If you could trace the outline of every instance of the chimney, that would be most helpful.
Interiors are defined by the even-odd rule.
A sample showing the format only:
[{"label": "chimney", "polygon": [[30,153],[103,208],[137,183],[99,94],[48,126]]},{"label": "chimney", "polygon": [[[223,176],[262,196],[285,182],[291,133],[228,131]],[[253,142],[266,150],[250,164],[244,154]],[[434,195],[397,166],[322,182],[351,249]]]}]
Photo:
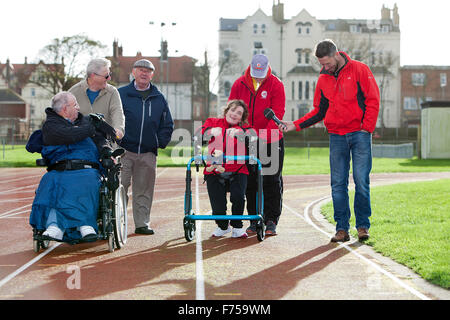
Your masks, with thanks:
[{"label": "chimney", "polygon": [[272,10],[272,17],[275,22],[279,24],[283,24],[284,22],[284,4],[280,3],[280,0],[278,0],[278,2],[276,5],[274,0]]},{"label": "chimney", "polygon": [[119,47],[118,48],[118,55],[120,58],[123,54],[123,47],[121,46]]},{"label": "chimney", "polygon": [[381,20],[390,20],[390,9],[385,7],[383,3],[383,5],[381,11]]},{"label": "chimney", "polygon": [[116,39],[113,42],[113,57],[116,58],[118,57],[118,43]]},{"label": "chimney", "polygon": [[397,4],[395,2],[393,10],[393,25],[395,26],[399,26],[399,16]]},{"label": "chimney", "polygon": [[24,64],[27,64],[27,57],[25,55]]}]

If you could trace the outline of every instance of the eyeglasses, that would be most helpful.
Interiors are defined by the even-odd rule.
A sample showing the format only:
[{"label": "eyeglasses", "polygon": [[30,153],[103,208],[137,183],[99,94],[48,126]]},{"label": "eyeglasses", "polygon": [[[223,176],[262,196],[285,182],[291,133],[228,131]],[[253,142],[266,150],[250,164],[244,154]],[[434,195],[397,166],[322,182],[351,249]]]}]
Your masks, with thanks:
[{"label": "eyeglasses", "polygon": [[101,75],[94,72],[94,74],[98,76],[103,77],[106,79],[110,78],[112,75],[112,73],[110,72],[105,76],[106,75]]}]

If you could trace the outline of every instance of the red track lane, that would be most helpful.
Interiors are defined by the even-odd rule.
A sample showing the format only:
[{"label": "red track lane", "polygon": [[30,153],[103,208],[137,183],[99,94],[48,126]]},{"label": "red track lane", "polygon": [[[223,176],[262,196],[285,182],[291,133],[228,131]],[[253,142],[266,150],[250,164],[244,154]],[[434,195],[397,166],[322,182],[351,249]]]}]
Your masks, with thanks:
[{"label": "red track lane", "polygon": [[[199,261],[196,251],[201,244],[205,299],[238,299],[347,299],[339,295],[344,289],[351,299],[418,299],[418,297],[399,287],[339,246],[330,243],[328,238],[313,228],[302,217],[304,209],[310,202],[330,194],[329,175],[293,176],[284,176],[284,203],[295,210],[295,214],[284,208],[277,231],[280,235],[267,238],[259,243],[254,235],[247,239],[209,238],[215,227],[214,221],[202,221],[197,231],[203,241],[185,241],[182,224],[185,183],[185,168],[159,168],[151,216],[151,227],[155,229],[156,234],[152,236],[135,236],[131,208],[128,213],[128,242],[124,248],[109,254],[106,241],[76,245],[62,244],[1,286],[1,281],[37,256],[32,247],[32,233],[28,219],[34,192],[45,169],[0,169],[0,299],[176,299],[197,299],[198,291],[196,273]],[[377,174],[372,176],[372,185],[450,177],[448,172],[435,174]],[[210,210],[209,199],[200,173],[200,213],[205,214]],[[355,243],[351,244],[355,249],[374,257],[369,247]],[[420,288],[424,294],[433,299],[441,297],[435,292]],[[419,280],[415,277],[407,282],[417,288]],[[332,226],[320,220],[324,229],[331,230]],[[357,289],[362,286],[369,289],[364,292]],[[79,290],[75,285],[79,279]]]}]

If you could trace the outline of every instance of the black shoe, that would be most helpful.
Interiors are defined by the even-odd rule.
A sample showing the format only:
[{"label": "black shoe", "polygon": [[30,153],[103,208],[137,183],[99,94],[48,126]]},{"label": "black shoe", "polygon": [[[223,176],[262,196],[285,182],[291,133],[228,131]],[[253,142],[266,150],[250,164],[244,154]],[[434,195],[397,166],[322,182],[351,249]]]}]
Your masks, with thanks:
[{"label": "black shoe", "polygon": [[87,235],[83,237],[82,237],[80,241],[83,242],[94,242],[98,240],[98,238],[97,234],[92,233]]},{"label": "black shoe", "polygon": [[154,232],[151,228],[147,227],[138,227],[140,228],[136,228],[135,231],[136,234],[151,235],[155,234],[154,233]]}]

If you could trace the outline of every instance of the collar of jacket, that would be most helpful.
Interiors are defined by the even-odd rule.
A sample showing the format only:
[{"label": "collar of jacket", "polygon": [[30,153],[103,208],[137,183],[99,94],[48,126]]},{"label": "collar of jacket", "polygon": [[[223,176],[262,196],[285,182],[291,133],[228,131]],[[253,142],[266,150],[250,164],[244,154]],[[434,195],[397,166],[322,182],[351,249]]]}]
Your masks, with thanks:
[{"label": "collar of jacket", "polygon": [[[82,91],[87,95],[87,92],[86,92],[89,87],[87,80],[88,79],[85,79],[80,82],[80,86],[82,87]],[[109,85],[108,83],[105,88],[100,90],[99,97],[105,95],[109,89],[108,87]]]},{"label": "collar of jacket", "polygon": [[[251,88],[251,91],[255,92],[253,82],[252,77],[250,74],[250,65],[249,65],[246,70],[244,74],[245,83],[250,90]],[[272,74],[271,69],[270,65],[266,76],[259,86],[260,89],[266,81],[271,75]]]},{"label": "collar of jacket", "polygon": [[[141,98],[142,97],[140,91],[138,91],[135,87],[135,80],[133,79],[128,86],[127,91],[127,95],[133,97],[137,97]],[[152,83],[150,83],[150,93],[148,97],[152,97],[156,96],[161,95],[161,93],[157,87]]]},{"label": "collar of jacket", "polygon": [[[45,110],[45,112],[48,118],[59,119],[66,121],[68,121],[52,109],[54,108],[48,107]],[[80,112],[78,112],[78,116],[73,123],[69,121],[68,122],[74,125],[78,124],[80,120],[84,117],[83,116]]]},{"label": "collar of jacket", "polygon": [[[339,54],[343,57],[345,61],[344,65],[341,69],[340,71],[341,71],[346,67],[348,63],[352,61],[352,60],[345,52],[341,51],[339,51]],[[325,74],[330,75],[334,77],[334,73],[331,73],[325,70],[325,68],[322,68],[320,72],[320,74]]]}]

